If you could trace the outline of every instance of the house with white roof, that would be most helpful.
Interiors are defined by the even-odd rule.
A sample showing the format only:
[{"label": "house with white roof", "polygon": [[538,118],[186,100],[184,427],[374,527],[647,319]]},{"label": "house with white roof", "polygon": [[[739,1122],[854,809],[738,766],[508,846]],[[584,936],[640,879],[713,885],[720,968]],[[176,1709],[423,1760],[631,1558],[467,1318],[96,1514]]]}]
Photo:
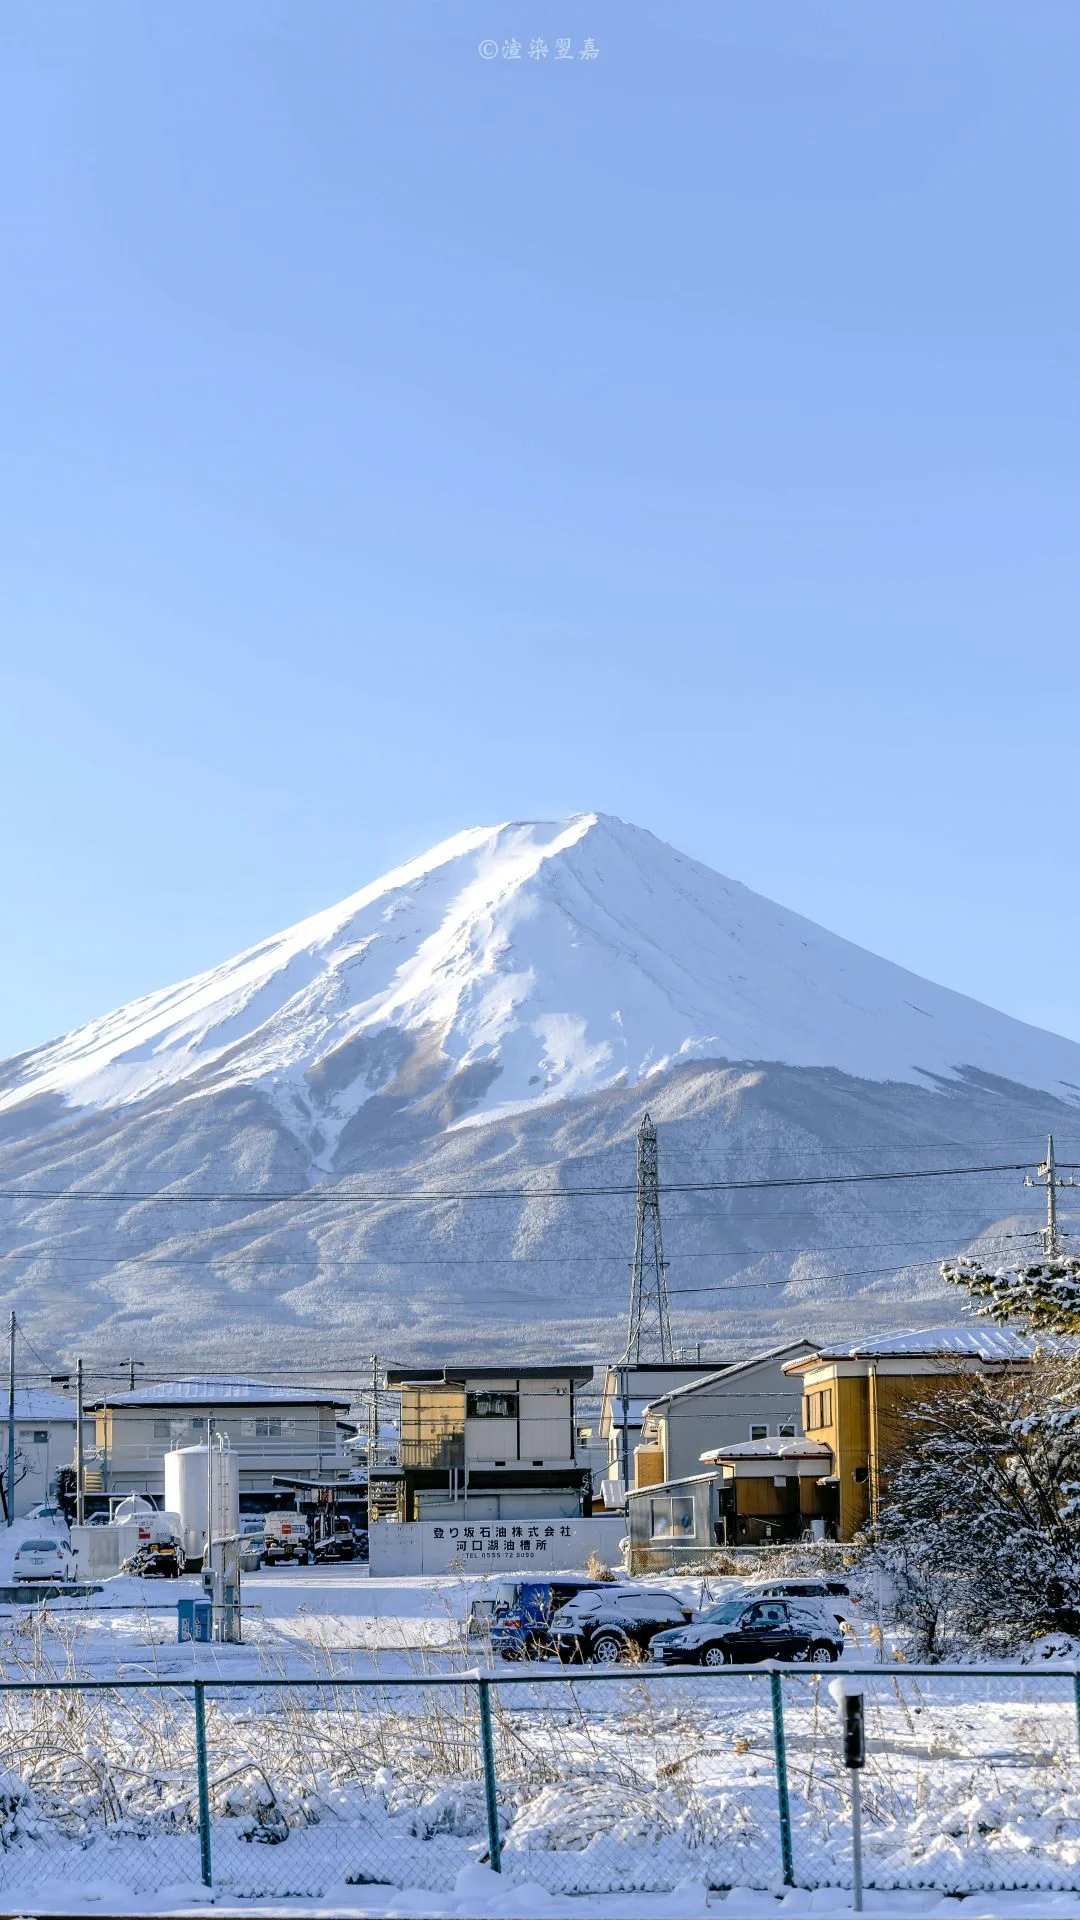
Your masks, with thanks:
[{"label": "house with white roof", "polygon": [[[648,1466],[628,1501],[632,1567],[639,1572],[651,1566],[676,1566],[715,1546],[764,1546],[809,1537],[851,1540],[871,1520],[881,1498],[888,1467],[908,1436],[912,1408],[972,1376],[1030,1365],[1034,1343],[993,1324],[977,1323],[903,1331],[827,1346],[805,1342],[741,1364],[752,1370],[778,1368],[790,1394],[774,1427],[765,1410],[772,1402],[765,1393],[746,1431],[703,1445],[691,1469],[650,1483]],[[650,1439],[661,1455],[660,1426],[666,1421],[662,1458],[669,1458],[672,1407],[706,1407],[723,1374],[661,1397],[645,1412],[639,1464]],[[727,1371],[729,1387],[749,1384],[737,1365]]]},{"label": "house with white roof", "polygon": [[686,1382],[671,1382],[649,1400],[642,1413],[639,1445],[635,1451],[633,1485],[636,1489],[698,1473],[705,1450],[771,1439],[794,1439],[802,1434],[802,1394],[799,1384],[784,1371],[788,1363],[814,1352],[813,1342],[803,1339],[747,1356]]},{"label": "house with white roof", "polygon": [[802,1423],[806,1436],[828,1448],[831,1465],[819,1484],[827,1495],[827,1530],[833,1537],[849,1541],[878,1513],[887,1468],[911,1431],[911,1409],[977,1373],[989,1374],[1030,1364],[1034,1343],[1006,1329],[975,1321],[967,1324],[881,1334],[865,1340],[824,1345],[787,1363],[783,1371],[800,1383],[803,1397]]},{"label": "house with white roof", "polygon": [[241,1503],[250,1506],[269,1506],[281,1483],[347,1481],[354,1470],[343,1444],[354,1428],[346,1419],[349,1401],[330,1392],[220,1376],[161,1383],[113,1394],[88,1409],[95,1422],[94,1445],[86,1460],[88,1492],[164,1495],[164,1455],[171,1450],[204,1442],[209,1428],[224,1437],[238,1458]]},{"label": "house with white roof", "polygon": [[[14,1512],[16,1517],[26,1514],[30,1508],[48,1498],[60,1468],[74,1462],[76,1429],[76,1404],[73,1396],[45,1390],[16,1388],[14,1402],[16,1455]],[[6,1454],[9,1401],[6,1391],[0,1401],[0,1448]],[[84,1421],[84,1439],[92,1433],[91,1422]]]}]

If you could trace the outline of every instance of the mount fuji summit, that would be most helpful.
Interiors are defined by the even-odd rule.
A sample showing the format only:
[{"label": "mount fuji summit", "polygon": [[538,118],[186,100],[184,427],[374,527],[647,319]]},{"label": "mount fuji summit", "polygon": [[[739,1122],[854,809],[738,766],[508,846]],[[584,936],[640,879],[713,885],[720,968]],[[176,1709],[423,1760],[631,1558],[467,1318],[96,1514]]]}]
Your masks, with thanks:
[{"label": "mount fuji summit", "polygon": [[[941,1315],[940,1257],[1035,1230],[1018,1167],[1039,1159],[1048,1130],[1080,1144],[1080,1045],[1031,1027],[879,959],[610,816],[583,813],[563,822],[519,822],[464,831],[339,903],[210,970],[0,1065],[0,1187],[0,1270],[22,1325],[58,1352],[241,1361],[356,1359],[375,1348],[403,1357],[615,1351],[633,1240],[634,1135],[646,1104],[658,1126],[675,1339],[714,1355],[794,1332],[857,1331]],[[1007,1170],[974,1176],[833,1185],[821,1176],[991,1165]],[[816,1184],[746,1190],[725,1182],[809,1179]]]}]

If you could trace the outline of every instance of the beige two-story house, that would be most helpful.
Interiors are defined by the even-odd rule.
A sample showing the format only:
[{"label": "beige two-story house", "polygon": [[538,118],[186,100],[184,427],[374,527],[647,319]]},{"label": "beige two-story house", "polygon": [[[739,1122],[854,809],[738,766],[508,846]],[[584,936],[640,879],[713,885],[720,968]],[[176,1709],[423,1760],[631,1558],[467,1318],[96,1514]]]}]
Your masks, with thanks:
[{"label": "beige two-story house", "polygon": [[238,1459],[240,1495],[273,1495],[276,1480],[348,1480],[352,1467],[343,1445],[353,1428],[345,1421],[349,1401],[328,1391],[272,1385],[252,1380],[212,1376],[120,1391],[90,1408],[95,1427],[93,1447],[88,1451],[86,1484],[88,1492],[164,1494],[164,1456],[169,1451],[205,1441],[209,1423],[215,1433],[224,1435]]}]

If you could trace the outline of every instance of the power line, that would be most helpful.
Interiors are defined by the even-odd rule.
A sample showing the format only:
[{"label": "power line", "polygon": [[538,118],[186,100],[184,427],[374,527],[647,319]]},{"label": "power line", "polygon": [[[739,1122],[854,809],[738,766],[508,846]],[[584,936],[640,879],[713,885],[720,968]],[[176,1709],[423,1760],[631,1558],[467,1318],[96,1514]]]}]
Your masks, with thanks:
[{"label": "power line", "polygon": [[[354,1205],[514,1200],[529,1201],[619,1197],[636,1193],[636,1184],[619,1183],[579,1187],[462,1189],[374,1189],[363,1192],[319,1191],[177,1193],[164,1190],[124,1191],[14,1189],[0,1190],[0,1200],[69,1203],[184,1205],[221,1204],[252,1206]],[[664,1193],[684,1193],[786,1189],[963,1177],[1029,1171],[1030,1162],[974,1166],[731,1180],[665,1182]],[[1080,1163],[1057,1163],[1066,1170],[1080,1171]]]},{"label": "power line", "polygon": [[[226,1263],[237,1262],[237,1277],[248,1277],[253,1270],[290,1274],[409,1268],[416,1266],[510,1267],[540,1264],[573,1265],[625,1264],[625,1253],[482,1256],[381,1256],[359,1257],[339,1256],[303,1261],[269,1260],[243,1249],[199,1259],[116,1252],[109,1250],[76,1252],[15,1250],[0,1255],[0,1260],[42,1261],[67,1266],[110,1265],[115,1269],[132,1266],[147,1269],[210,1272],[225,1280],[231,1277]],[[864,1242],[848,1242],[822,1246],[738,1247],[665,1254],[666,1265],[705,1261],[816,1255],[893,1246],[905,1251],[918,1246],[941,1247],[941,1235],[925,1240],[912,1240],[905,1236],[891,1241],[880,1237]],[[1015,1240],[1039,1237],[1041,1230],[998,1233],[989,1228],[964,1236],[972,1240]]]}]

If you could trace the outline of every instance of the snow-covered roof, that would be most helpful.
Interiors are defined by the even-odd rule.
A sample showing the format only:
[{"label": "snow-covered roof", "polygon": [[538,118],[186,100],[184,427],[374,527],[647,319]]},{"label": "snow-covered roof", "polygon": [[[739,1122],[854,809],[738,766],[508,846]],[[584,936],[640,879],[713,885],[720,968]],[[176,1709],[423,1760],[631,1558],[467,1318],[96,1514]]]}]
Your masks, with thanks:
[{"label": "snow-covered roof", "polygon": [[833,1451],[824,1443],[800,1437],[768,1437],[763,1439],[738,1442],[703,1452],[699,1457],[704,1463],[712,1463],[756,1458],[783,1459],[805,1458],[831,1460]]},{"label": "snow-covered roof", "polygon": [[813,1342],[802,1339],[753,1354],[651,1398],[648,1404],[654,1406],[692,1395],[715,1384],[727,1381],[763,1365],[784,1361],[789,1356],[814,1354]]},{"label": "snow-covered roof", "polygon": [[[75,1426],[77,1409],[74,1398],[44,1390],[15,1388],[15,1420],[29,1420],[50,1423],[68,1423]],[[6,1421],[9,1413],[9,1396],[4,1390],[0,1403],[0,1421]]]},{"label": "snow-covered roof", "polygon": [[113,1394],[97,1404],[114,1408],[130,1406],[196,1405],[214,1407],[230,1403],[329,1405],[348,1408],[349,1400],[329,1391],[268,1384],[256,1381],[218,1376],[206,1376],[179,1381],[162,1383]]},{"label": "snow-covered roof", "polygon": [[[822,1346],[811,1355],[812,1361],[871,1358],[964,1356],[990,1362],[1023,1361],[1032,1357],[1034,1343],[1029,1339],[994,1325],[972,1323],[960,1326],[950,1325],[919,1329],[898,1330],[854,1342],[848,1345]],[[807,1364],[805,1360],[790,1363],[786,1371],[803,1370]]]}]

